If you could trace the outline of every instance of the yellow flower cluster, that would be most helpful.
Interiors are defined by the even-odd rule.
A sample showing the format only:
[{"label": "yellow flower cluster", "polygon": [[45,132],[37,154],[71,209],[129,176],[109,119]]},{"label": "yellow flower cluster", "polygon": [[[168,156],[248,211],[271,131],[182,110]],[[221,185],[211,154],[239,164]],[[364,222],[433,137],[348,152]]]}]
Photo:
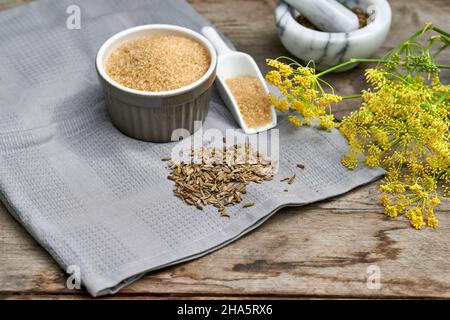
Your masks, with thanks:
[{"label": "yellow flower cluster", "polygon": [[[347,139],[350,147],[340,162],[349,169],[354,169],[361,163],[369,167],[383,167],[388,172],[380,187],[381,194],[380,201],[385,209],[385,214],[393,219],[402,214],[408,218],[414,228],[420,229],[426,226],[435,228],[439,223],[433,211],[440,202],[439,192],[445,197],[450,195],[450,85],[440,83],[439,73],[442,68],[450,69],[450,65],[437,65],[434,61],[435,57],[450,45],[450,33],[438,28],[428,23],[423,29],[415,33],[411,37],[389,52],[381,59],[351,59],[317,74],[314,69],[308,66],[303,66],[289,58],[283,57],[275,60],[269,59],[266,63],[274,69],[266,74],[267,81],[278,88],[281,94],[279,98],[269,95],[270,102],[281,112],[290,112],[288,119],[295,126],[309,125],[314,121],[320,128],[328,130],[337,126],[329,106],[344,99],[356,97],[361,95],[342,97],[323,91],[322,85],[333,88],[322,79],[324,75],[357,62],[378,63],[377,68],[366,69],[365,76],[370,88],[362,92],[362,103],[360,108],[343,119],[338,128]],[[436,33],[425,41],[416,40],[429,31]],[[290,62],[284,64],[280,59]],[[437,47],[434,53],[433,46]]]},{"label": "yellow flower cluster", "polygon": [[420,77],[406,77],[401,81],[392,78],[388,72],[378,69],[367,69],[366,78],[372,89],[363,92],[361,108],[343,120],[340,129],[349,142],[351,148],[341,161],[348,168],[355,168],[360,161],[370,167],[381,166],[387,169],[387,176],[379,188],[383,194],[380,201],[385,208],[385,214],[393,219],[402,213],[409,219],[413,228],[420,229],[426,226],[434,228],[438,226],[438,221],[434,214],[434,207],[440,203],[436,190],[440,186],[449,191],[450,175],[450,143],[449,136],[450,114],[450,99],[444,94],[450,92],[450,86],[441,84],[435,80],[430,84]]},{"label": "yellow flower cluster", "polygon": [[300,127],[303,125],[310,125],[315,118],[317,120],[321,129],[329,130],[336,126],[333,115],[330,112],[330,104],[341,101],[341,97],[333,94],[327,93],[323,90],[321,83],[328,85],[321,79],[317,77],[313,68],[307,66],[303,66],[294,61],[289,64],[284,63],[277,59],[266,59],[267,65],[275,69],[268,72],[265,77],[269,84],[278,87],[282,97],[278,98],[271,94],[269,96],[270,102],[281,112],[291,112],[287,119],[295,126]]}]

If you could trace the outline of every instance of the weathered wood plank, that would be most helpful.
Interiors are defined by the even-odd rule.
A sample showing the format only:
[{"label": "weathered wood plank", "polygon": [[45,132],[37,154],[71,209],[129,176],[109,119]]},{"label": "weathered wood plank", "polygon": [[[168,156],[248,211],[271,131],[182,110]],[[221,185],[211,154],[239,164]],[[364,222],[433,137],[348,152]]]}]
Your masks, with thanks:
[{"label": "weathered wood plank", "polygon": [[[395,221],[388,221],[377,202],[378,193],[376,183],[338,198],[305,207],[283,209],[257,230],[228,246],[203,258],[159,271],[148,275],[118,294],[114,298],[176,298],[184,297],[199,298],[296,297],[450,297],[450,262],[447,258],[450,252],[450,201],[443,202],[438,215],[442,225],[436,230],[429,229],[418,232],[408,227],[408,223],[402,218]],[[49,256],[6,211],[4,207],[0,205],[0,298],[58,299],[67,298],[88,298],[86,291],[73,291],[65,288],[65,275]],[[209,19],[234,42],[237,48],[252,55],[262,67],[266,58],[287,54],[276,35],[273,14],[274,0],[221,1],[205,0],[191,0],[192,5],[202,14]],[[394,16],[392,31],[380,52],[387,50],[430,20],[449,30],[450,1],[442,0],[413,0],[408,2],[391,0]],[[350,94],[363,88],[362,67],[330,77],[339,92]],[[368,290],[366,283],[368,265],[380,266],[382,286],[380,290]],[[0,10],[24,3],[29,0],[0,0]],[[337,115],[342,116],[357,106],[357,102],[340,105]],[[450,77],[447,72],[444,77],[449,81]]]},{"label": "weathered wood plank", "polygon": [[[376,204],[377,193],[376,183],[341,197],[302,208],[283,209],[260,228],[229,246],[200,259],[152,273],[120,292],[118,296],[176,297],[180,296],[207,297],[221,296],[236,297],[240,296],[327,297],[450,297],[450,262],[447,258],[450,250],[447,239],[450,229],[450,218],[448,210],[439,213],[441,227],[436,230],[427,229],[419,232],[409,228],[405,220],[389,221],[381,214],[382,208]],[[9,297],[18,294],[41,295],[62,294],[69,295],[78,294],[85,295],[85,292],[72,291],[64,288],[65,278],[60,269],[17,223],[3,210],[0,215],[0,296]],[[369,290],[366,285],[368,265],[380,266],[382,286],[380,290]],[[447,201],[441,208],[449,208]]]}]

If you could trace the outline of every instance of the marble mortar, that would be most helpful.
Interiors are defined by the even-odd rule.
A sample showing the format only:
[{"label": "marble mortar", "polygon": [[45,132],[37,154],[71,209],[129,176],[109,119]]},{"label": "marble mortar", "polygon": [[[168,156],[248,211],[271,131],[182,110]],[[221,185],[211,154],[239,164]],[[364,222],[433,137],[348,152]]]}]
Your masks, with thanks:
[{"label": "marble mortar", "polygon": [[[295,19],[300,13],[281,0],[277,4],[275,11],[277,28],[279,37],[282,43],[289,52],[304,62],[314,61],[315,65],[318,70],[323,70],[353,58],[367,58],[373,55],[380,47],[384,41],[389,31],[391,23],[391,9],[389,3],[385,0],[337,0],[350,8],[360,8],[369,14],[368,25],[360,29],[349,32],[324,32],[310,29],[298,23]],[[357,65],[355,64],[339,71],[347,70]]]}]

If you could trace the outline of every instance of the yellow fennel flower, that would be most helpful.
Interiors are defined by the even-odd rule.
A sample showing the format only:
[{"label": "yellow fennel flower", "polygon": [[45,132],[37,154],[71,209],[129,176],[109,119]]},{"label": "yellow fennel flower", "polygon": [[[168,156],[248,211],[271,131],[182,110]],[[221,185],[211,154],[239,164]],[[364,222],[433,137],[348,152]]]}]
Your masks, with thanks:
[{"label": "yellow fennel flower", "polygon": [[[275,68],[266,73],[265,77],[269,84],[277,87],[281,94],[280,100],[274,101],[274,96],[269,96],[270,101],[276,108],[282,112],[290,111],[299,113],[288,119],[296,127],[312,124],[313,119],[318,119],[319,128],[329,130],[336,126],[334,118],[329,110],[331,104],[341,101],[341,97],[334,94],[325,92],[320,81],[316,75],[313,68],[306,66],[302,66],[298,63],[287,58],[281,58],[277,59],[266,59],[267,66]],[[289,64],[280,61],[288,60]]]},{"label": "yellow fennel flower", "polygon": [[294,126],[299,127],[303,124],[302,123],[301,119],[294,115],[290,115],[289,114],[288,119]]},{"label": "yellow fennel flower", "polygon": [[320,127],[323,129],[328,130],[335,127],[336,125],[335,121],[334,123],[334,118],[333,114],[328,114],[330,115],[323,115],[318,117],[320,123]]},{"label": "yellow fennel flower", "polygon": [[285,112],[289,110],[289,104],[287,100],[288,99],[282,98],[274,105],[276,109],[277,109],[282,112]]},{"label": "yellow fennel flower", "polygon": [[357,155],[353,152],[349,152],[345,154],[341,161],[343,165],[349,169],[353,169],[357,167],[358,163]]},{"label": "yellow fennel flower", "polygon": [[281,78],[281,74],[277,71],[271,70],[273,71],[269,71],[265,76],[265,77],[269,84],[276,86],[278,86],[280,85],[282,81]]}]

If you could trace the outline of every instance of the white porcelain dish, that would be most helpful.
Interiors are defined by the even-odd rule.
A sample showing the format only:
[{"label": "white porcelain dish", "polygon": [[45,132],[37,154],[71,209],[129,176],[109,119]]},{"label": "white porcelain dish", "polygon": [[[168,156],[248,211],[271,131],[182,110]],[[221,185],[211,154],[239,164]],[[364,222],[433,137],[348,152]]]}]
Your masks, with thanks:
[{"label": "white porcelain dish", "polygon": [[273,106],[271,106],[272,122],[260,127],[252,128],[248,127],[243,118],[239,108],[232,94],[225,81],[230,78],[241,76],[252,76],[259,79],[267,95],[269,92],[266,82],[253,58],[249,55],[245,53],[232,50],[228,47],[214,28],[209,26],[202,29],[203,34],[213,45],[216,48],[218,57],[217,74],[217,80],[216,82],[220,95],[239,125],[246,134],[252,134],[268,130],[276,126],[277,122],[276,112]]},{"label": "white porcelain dish", "polygon": [[[150,24],[131,28],[114,35],[103,44],[96,57],[96,69],[105,93],[105,100],[108,112],[113,123],[120,131],[129,136],[141,140],[155,142],[170,142],[173,138],[178,140],[177,130],[184,129],[192,134],[198,126],[195,126],[196,121],[204,121],[208,112],[212,88],[216,75],[217,56],[214,48],[206,38],[194,31],[180,26],[160,24]],[[141,91],[126,87],[112,79],[105,70],[105,64],[111,53],[123,43],[139,37],[153,34],[164,35],[174,35],[186,37],[197,41],[207,49],[211,59],[209,69],[201,78],[186,86],[174,90],[157,92]]]}]

